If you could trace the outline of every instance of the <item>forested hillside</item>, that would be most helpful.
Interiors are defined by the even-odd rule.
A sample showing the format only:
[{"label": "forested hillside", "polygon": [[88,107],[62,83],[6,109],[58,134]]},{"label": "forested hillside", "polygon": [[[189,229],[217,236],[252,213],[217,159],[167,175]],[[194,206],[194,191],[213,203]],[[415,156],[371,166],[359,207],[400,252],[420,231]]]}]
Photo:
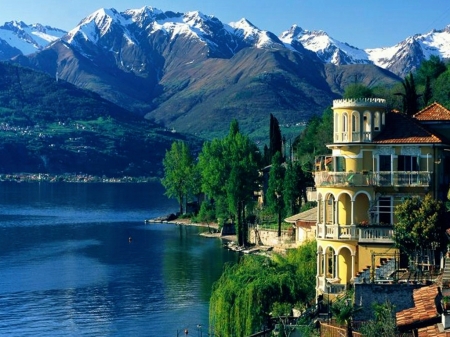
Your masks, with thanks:
[{"label": "forested hillside", "polygon": [[0,64],[0,173],[15,173],[19,172],[38,173],[80,173],[113,176],[156,176],[161,174],[162,158],[172,142],[181,139],[192,143],[194,148],[201,143],[193,137],[188,137],[166,130],[140,116],[136,116],[88,91],[80,89],[66,82],[32,70],[7,64]]}]

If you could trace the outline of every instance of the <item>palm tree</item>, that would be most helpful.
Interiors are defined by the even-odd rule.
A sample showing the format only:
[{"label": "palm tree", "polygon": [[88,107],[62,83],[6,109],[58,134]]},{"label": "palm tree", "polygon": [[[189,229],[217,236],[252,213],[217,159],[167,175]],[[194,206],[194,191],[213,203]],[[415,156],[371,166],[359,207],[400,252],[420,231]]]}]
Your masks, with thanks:
[{"label": "palm tree", "polygon": [[395,95],[402,96],[403,109],[403,113],[411,116],[417,112],[418,112],[419,108],[418,104],[418,100],[422,95],[417,94],[414,78],[411,72],[402,82],[402,85],[404,89],[404,93],[395,93]]}]

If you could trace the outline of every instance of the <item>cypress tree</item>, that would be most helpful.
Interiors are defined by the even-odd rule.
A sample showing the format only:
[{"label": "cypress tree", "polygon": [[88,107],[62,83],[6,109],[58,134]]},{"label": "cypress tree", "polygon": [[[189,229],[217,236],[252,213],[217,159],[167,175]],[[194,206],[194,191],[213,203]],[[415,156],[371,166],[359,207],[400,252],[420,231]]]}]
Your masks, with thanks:
[{"label": "cypress tree", "polygon": [[270,154],[269,162],[271,162],[274,155],[278,152],[282,155],[282,137],[280,129],[278,120],[272,115],[274,114],[270,114],[270,132],[269,136],[270,142],[269,146]]}]

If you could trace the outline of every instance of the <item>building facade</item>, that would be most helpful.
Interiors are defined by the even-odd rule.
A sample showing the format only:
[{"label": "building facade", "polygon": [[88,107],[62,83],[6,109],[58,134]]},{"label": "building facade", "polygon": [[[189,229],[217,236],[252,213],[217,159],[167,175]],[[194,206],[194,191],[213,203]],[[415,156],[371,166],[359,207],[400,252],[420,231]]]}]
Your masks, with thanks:
[{"label": "building facade", "polygon": [[[353,283],[389,281],[399,267],[399,253],[394,246],[393,235],[393,225],[396,221],[394,214],[394,208],[406,198],[413,196],[423,197],[430,192],[434,198],[444,200],[449,187],[450,157],[450,111],[435,103],[411,117],[397,112],[388,112],[386,101],[382,99],[342,99],[333,101],[334,128],[332,144],[327,145],[331,152],[329,156],[316,157],[315,168],[315,183],[317,191],[317,222],[316,229],[317,251],[317,294],[335,294],[345,290],[348,285]],[[430,255],[428,264],[435,264],[434,258]]]}]

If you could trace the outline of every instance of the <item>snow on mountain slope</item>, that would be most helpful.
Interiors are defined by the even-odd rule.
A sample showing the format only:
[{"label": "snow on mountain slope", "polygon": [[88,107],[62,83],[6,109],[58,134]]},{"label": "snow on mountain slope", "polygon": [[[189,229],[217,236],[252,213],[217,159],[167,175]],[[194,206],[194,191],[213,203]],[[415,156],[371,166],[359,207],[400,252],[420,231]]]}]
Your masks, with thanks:
[{"label": "snow on mountain slope", "polygon": [[367,54],[362,50],[332,38],[325,31],[312,31],[304,30],[300,27],[294,24],[288,31],[284,32],[280,35],[280,40],[288,45],[292,45],[294,41],[300,42],[303,46],[305,48],[317,54],[320,59],[325,63],[331,63],[337,65],[359,63],[371,63]]},{"label": "snow on mountain slope", "polygon": [[272,33],[267,31],[261,30],[255,26],[249,21],[244,18],[237,22],[230,22],[229,26],[232,30],[231,32],[235,35],[241,38],[245,41],[254,46],[258,48],[266,48],[283,47],[282,42]]},{"label": "snow on mountain slope", "polygon": [[146,6],[140,9],[131,9],[120,13],[113,9],[101,9],[82,20],[79,25],[69,32],[66,41],[75,45],[79,39],[97,44],[100,38],[114,31],[127,35],[128,40],[133,41],[137,35],[142,35],[143,31],[150,35],[160,32],[164,33],[170,40],[174,40],[179,36],[190,39],[197,39],[208,46],[214,55],[230,56],[245,46],[252,46],[258,48],[265,48],[284,47],[278,37],[267,31],[260,30],[248,21],[244,19],[228,25],[211,15],[206,15],[198,11],[183,13],[165,12],[153,7]]},{"label": "snow on mountain slope", "polygon": [[21,21],[13,21],[5,23],[3,26],[0,26],[0,38],[10,45],[12,47],[16,48],[26,55],[30,54],[42,49],[50,43],[60,38],[66,34],[66,32],[62,30],[39,24],[28,25]]},{"label": "snow on mountain slope", "polygon": [[366,51],[371,61],[378,66],[389,69],[392,64],[399,61],[398,56],[406,52],[401,52],[410,48],[415,44],[419,46],[424,58],[427,59],[432,55],[438,56],[444,59],[450,59],[450,24],[442,30],[433,30],[425,34],[417,34],[408,38],[392,47],[368,49]]},{"label": "snow on mountain slope", "polygon": [[302,52],[302,47],[316,54],[323,63],[331,63],[336,65],[355,64],[374,64],[402,76],[418,67],[422,61],[434,54],[444,59],[450,59],[450,25],[441,30],[434,30],[425,34],[418,34],[407,38],[394,46],[363,50],[335,39],[323,31],[309,31],[294,25],[278,37],[268,31],[260,29],[245,19],[225,24],[212,15],[205,15],[198,11],[184,13],[166,12],[150,6],[146,6],[139,9],[130,9],[123,12],[102,8],[83,19],[78,25],[69,32],[37,24],[29,26],[19,21],[12,21],[0,27],[0,59],[6,59],[15,55],[19,49],[25,55],[41,50],[57,39],[62,38],[88,56],[90,49],[82,46],[86,41],[95,47],[116,52],[121,48],[117,41],[124,41],[128,44],[139,44],[143,36],[162,33],[166,36],[167,41],[174,41],[179,37],[201,41],[209,50],[208,55],[212,57],[230,57],[245,47],[266,48],[285,48]]},{"label": "snow on mountain slope", "polygon": [[418,34],[407,38],[394,46],[362,50],[332,38],[326,32],[320,31],[307,31],[295,25],[285,32],[280,35],[280,39],[285,43],[292,46],[294,41],[300,42],[305,48],[315,53],[325,63],[330,63],[338,65],[361,63],[372,63],[382,68],[390,70],[400,76],[403,76],[417,68],[423,60],[428,59],[431,55],[435,55],[445,59],[450,59],[450,25],[442,30],[434,30],[425,34]]}]

